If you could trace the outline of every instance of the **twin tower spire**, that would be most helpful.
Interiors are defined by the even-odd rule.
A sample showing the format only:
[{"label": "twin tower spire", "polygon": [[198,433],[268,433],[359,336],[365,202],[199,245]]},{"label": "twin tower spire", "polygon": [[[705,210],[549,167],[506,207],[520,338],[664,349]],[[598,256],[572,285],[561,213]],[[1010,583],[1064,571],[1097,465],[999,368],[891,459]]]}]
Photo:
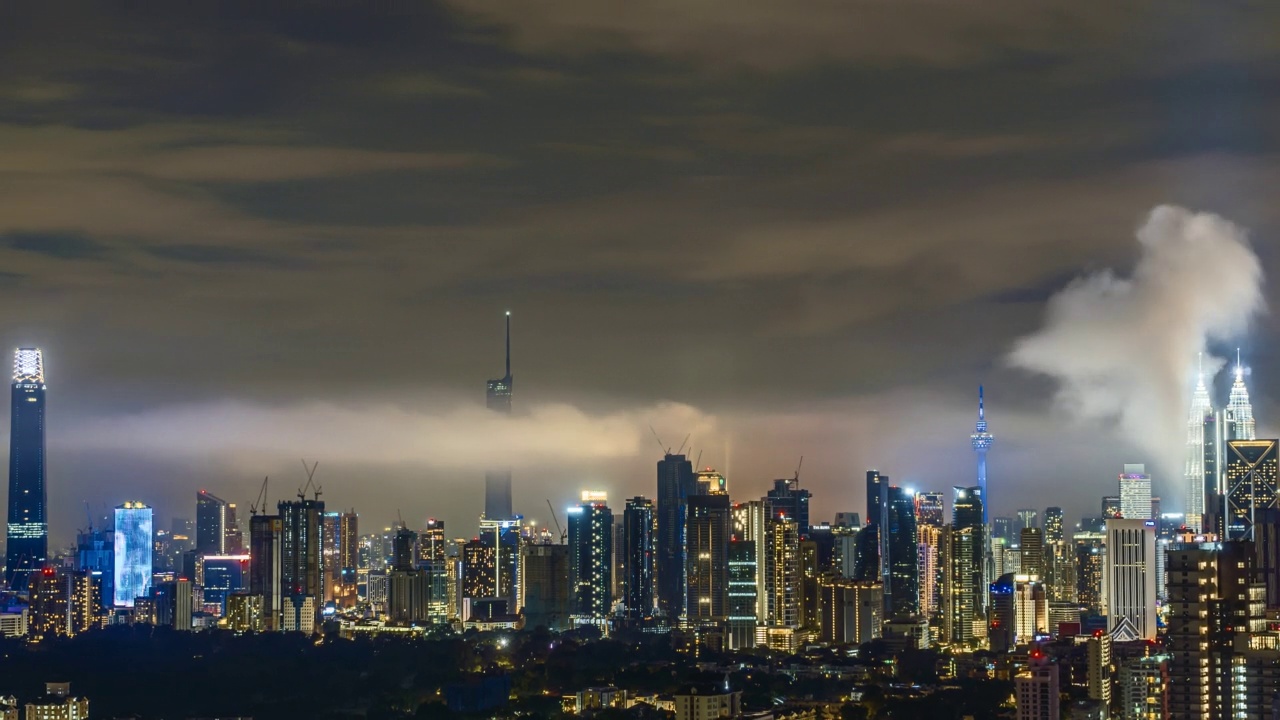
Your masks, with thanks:
[{"label": "twin tower spire", "polygon": [[1233,370],[1234,376],[1227,403],[1220,416],[1214,410],[1210,393],[1206,384],[1201,355],[1196,388],[1193,393],[1189,410],[1187,429],[1186,494],[1186,516],[1188,526],[1198,526],[1206,511],[1206,488],[1216,485],[1215,478],[1209,477],[1221,471],[1213,452],[1217,444],[1216,437],[1206,437],[1206,421],[1218,420],[1211,423],[1215,433],[1226,439],[1256,440],[1255,420],[1245,380],[1245,371],[1238,348],[1237,361]]}]

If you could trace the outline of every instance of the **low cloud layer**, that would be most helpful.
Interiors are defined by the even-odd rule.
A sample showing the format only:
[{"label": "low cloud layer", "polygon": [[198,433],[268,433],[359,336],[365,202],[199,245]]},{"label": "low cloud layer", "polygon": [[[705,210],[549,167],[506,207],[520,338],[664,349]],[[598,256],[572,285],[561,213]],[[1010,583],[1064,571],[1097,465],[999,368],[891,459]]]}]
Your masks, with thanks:
[{"label": "low cloud layer", "polygon": [[1050,300],[1042,329],[1017,341],[1007,359],[1015,366],[1052,377],[1060,384],[1057,397],[1061,406],[1081,421],[1115,422],[1120,432],[1148,455],[1143,459],[1159,468],[1168,483],[1181,478],[1185,449],[1185,426],[1190,397],[1190,380],[1198,354],[1207,350],[1209,343],[1229,341],[1244,333],[1253,317],[1264,307],[1261,266],[1242,229],[1215,214],[1194,212],[1180,207],[1158,206],[1137,233],[1141,253],[1131,277],[1106,270],[1076,279]]}]

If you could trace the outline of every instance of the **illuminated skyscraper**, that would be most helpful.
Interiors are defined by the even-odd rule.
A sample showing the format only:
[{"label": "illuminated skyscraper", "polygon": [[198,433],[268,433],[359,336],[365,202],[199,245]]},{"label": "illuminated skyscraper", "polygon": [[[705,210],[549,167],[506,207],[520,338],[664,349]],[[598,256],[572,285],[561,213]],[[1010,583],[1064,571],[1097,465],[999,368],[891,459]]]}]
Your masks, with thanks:
[{"label": "illuminated skyscraper", "polygon": [[985,505],[981,487],[955,488],[952,525],[943,544],[945,553],[944,622],[947,634],[952,642],[967,643],[974,639],[979,628],[985,630],[987,586],[984,582],[986,535],[983,520]]},{"label": "illuminated skyscraper", "polygon": [[1278,441],[1273,439],[1251,440],[1228,440],[1225,446],[1225,471],[1224,475],[1226,511],[1225,540],[1256,540],[1255,529],[1261,511],[1277,507],[1278,491],[1277,485],[1280,480],[1280,467],[1277,450]]},{"label": "illuminated skyscraper", "polygon": [[653,500],[639,496],[627,500],[623,516],[624,574],[623,587],[623,599],[628,615],[634,618],[646,617],[652,614],[654,607],[654,584],[656,569],[655,526],[656,521]]},{"label": "illuminated skyscraper", "polygon": [[1244,381],[1245,369],[1241,363],[1239,350],[1237,350],[1237,362],[1234,373],[1234,381],[1229,394],[1227,407],[1234,425],[1227,439],[1248,440],[1256,439],[1255,430],[1255,422],[1247,388]]},{"label": "illuminated skyscraper", "polygon": [[707,467],[696,473],[697,493],[701,495],[722,494],[727,494],[727,479],[723,474],[710,467]]},{"label": "illuminated skyscraper", "polygon": [[585,498],[581,505],[568,509],[568,537],[571,583],[574,593],[573,611],[575,615],[592,618],[604,618],[608,616],[611,606],[612,536],[613,515],[604,499]]},{"label": "illuminated skyscraper", "polygon": [[9,489],[6,556],[6,583],[11,590],[26,590],[30,574],[44,568],[48,555],[48,541],[45,451],[45,380],[41,350],[35,348],[20,348],[16,350],[11,390],[11,415],[9,469]]},{"label": "illuminated skyscraper", "polygon": [[[489,520],[508,520],[513,518],[512,487],[512,476],[510,468],[486,471],[484,517]],[[501,378],[489,380],[487,384],[486,405],[488,409],[507,415],[511,414],[513,381],[511,369],[510,320],[509,310],[506,314],[506,354],[505,375]]]},{"label": "illuminated skyscraper", "polygon": [[791,519],[777,516],[765,519],[766,545],[766,625],[794,628],[800,626],[802,590],[801,584],[800,544],[797,523]]},{"label": "illuminated skyscraper", "polygon": [[915,513],[915,497],[909,490],[892,485],[888,490],[887,521],[886,529],[889,540],[889,552],[887,560],[889,583],[884,589],[884,600],[886,604],[885,616],[891,618],[919,614],[918,540]]},{"label": "illuminated skyscraper", "polygon": [[942,492],[920,492],[915,495],[917,523],[918,526],[930,526],[940,528],[945,525],[944,501]]},{"label": "illuminated skyscraper", "polygon": [[1046,543],[1060,542],[1064,539],[1063,514],[1062,507],[1047,507],[1045,511],[1043,528],[1044,534],[1044,539]]},{"label": "illuminated skyscraper", "polygon": [[978,456],[977,469],[977,487],[980,488],[983,508],[982,522],[985,527],[989,520],[988,506],[990,502],[988,491],[987,468],[987,454],[993,443],[994,437],[988,430],[984,407],[984,390],[980,385],[978,416],[974,432],[971,436],[971,446]]},{"label": "illuminated skyscraper", "polygon": [[1107,551],[1104,563],[1105,591],[1109,633],[1118,641],[1133,640],[1155,640],[1157,631],[1156,610],[1156,523],[1150,520],[1130,519],[1109,519],[1106,524],[1107,534]]},{"label": "illuminated skyscraper", "polygon": [[323,595],[323,558],[321,548],[324,502],[316,499],[301,499],[294,501],[282,501],[277,504],[283,531],[281,546],[281,588],[285,597],[312,597],[316,599],[315,606],[319,608]]},{"label": "illuminated skyscraper", "polygon": [[728,613],[728,551],[731,528],[730,502],[727,494],[716,494],[690,497],[688,513],[687,616],[691,622],[724,620]]},{"label": "illuminated skyscraper", "polygon": [[119,607],[133,607],[135,599],[149,596],[151,592],[153,565],[153,509],[140,502],[127,502],[115,508],[114,557],[114,606]]},{"label": "illuminated skyscraper", "polygon": [[796,521],[801,540],[808,538],[810,533],[810,520],[809,505],[811,497],[810,491],[800,488],[798,475],[790,479],[774,479],[774,487],[766,493],[764,500],[766,504],[766,512],[770,515],[775,517],[781,515]]},{"label": "illuminated skyscraper", "polygon": [[1194,529],[1199,529],[1205,512],[1204,480],[1205,470],[1205,418],[1213,414],[1212,402],[1204,380],[1202,361],[1188,416],[1187,435],[1187,457],[1185,473],[1186,491],[1186,508],[1185,513],[1188,525]]},{"label": "illuminated skyscraper", "polygon": [[196,523],[196,552],[201,554],[216,555],[228,554],[226,546],[228,523],[228,503],[220,498],[204,490],[200,490],[197,494]]},{"label": "illuminated skyscraper", "polygon": [[250,595],[262,599],[254,603],[261,613],[262,629],[269,631],[282,630],[283,614],[283,598],[285,594],[282,583],[283,571],[282,545],[284,532],[283,521],[281,515],[253,515],[250,520],[250,552],[251,556],[249,590]]},{"label": "illuminated skyscraper", "polygon": [[1121,515],[1127,519],[1152,519],[1152,504],[1151,477],[1146,472],[1144,464],[1124,464],[1124,470],[1118,477],[1121,509]]},{"label": "illuminated skyscraper", "polygon": [[684,455],[667,453],[657,464],[657,571],[657,606],[668,619],[677,619],[685,613],[686,521],[688,498],[696,493],[696,479],[690,462]]}]

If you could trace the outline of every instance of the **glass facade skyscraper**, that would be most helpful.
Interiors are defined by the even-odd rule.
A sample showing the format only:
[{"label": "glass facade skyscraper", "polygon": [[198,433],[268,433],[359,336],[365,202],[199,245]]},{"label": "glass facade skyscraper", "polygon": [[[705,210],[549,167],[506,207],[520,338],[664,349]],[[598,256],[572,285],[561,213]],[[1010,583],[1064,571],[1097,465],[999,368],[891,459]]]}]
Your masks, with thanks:
[{"label": "glass facade skyscraper", "polygon": [[595,618],[604,618],[608,616],[611,606],[612,537],[613,513],[604,502],[592,500],[570,509],[568,516],[568,537],[571,583],[573,590],[573,614],[581,616]]},{"label": "glass facade skyscraper", "polygon": [[153,509],[140,502],[127,502],[115,508],[114,557],[114,606],[119,607],[133,607],[135,599],[148,597],[151,592],[153,565]]},{"label": "glass facade skyscraper", "polygon": [[6,583],[10,589],[21,591],[27,588],[30,575],[44,566],[48,556],[48,541],[45,451],[45,379],[41,350],[34,348],[20,348],[16,350],[11,390],[11,430],[9,464],[9,492],[6,555]]},{"label": "glass facade skyscraper", "polygon": [[658,607],[669,620],[684,615],[686,550],[686,519],[688,498],[696,492],[696,478],[691,463],[685,455],[666,453],[663,459],[657,463],[657,569]]},{"label": "glass facade skyscraper", "polygon": [[912,616],[919,613],[919,588],[917,532],[914,495],[907,489],[892,485],[888,490],[887,519],[887,530],[889,553],[887,560],[889,584],[884,588],[884,600],[886,604],[886,617]]},{"label": "glass facade skyscraper", "polygon": [[197,553],[209,555],[221,555],[227,552],[226,543],[226,533],[228,521],[228,503],[203,489],[197,492],[196,525],[196,539],[195,548]]},{"label": "glass facade skyscraper", "polygon": [[652,613],[654,606],[655,546],[655,518],[653,500],[639,496],[626,501],[623,517],[624,560],[623,599],[629,616],[636,618],[645,617]]}]

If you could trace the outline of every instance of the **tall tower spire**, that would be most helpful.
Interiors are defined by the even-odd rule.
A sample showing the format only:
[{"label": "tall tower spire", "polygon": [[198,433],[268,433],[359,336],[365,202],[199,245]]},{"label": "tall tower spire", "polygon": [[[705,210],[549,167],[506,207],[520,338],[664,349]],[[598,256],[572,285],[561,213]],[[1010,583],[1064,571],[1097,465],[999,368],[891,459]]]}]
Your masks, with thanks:
[{"label": "tall tower spire", "polygon": [[[494,468],[486,472],[484,517],[489,520],[504,521],[513,518],[511,472],[510,468]],[[513,383],[510,360],[510,311],[506,311],[506,322],[505,344],[505,373],[503,377],[488,380],[486,392],[486,405],[488,409],[507,415],[511,414],[512,404],[512,387]]]},{"label": "tall tower spire", "polygon": [[1188,526],[1199,529],[1205,510],[1204,482],[1205,468],[1205,417],[1213,414],[1211,398],[1206,386],[1203,370],[1203,353],[1199,353],[1197,384],[1192,396],[1187,423],[1187,459],[1185,467],[1186,505],[1185,513]]},{"label": "tall tower spire", "polygon": [[1240,359],[1240,351],[1237,347],[1237,364],[1235,370],[1234,381],[1229,395],[1227,409],[1233,424],[1233,430],[1230,439],[1240,439],[1251,440],[1256,439],[1255,432],[1255,423],[1247,388],[1244,380],[1245,370]]},{"label": "tall tower spire", "polygon": [[975,426],[975,431],[971,436],[971,446],[978,456],[977,469],[978,486],[981,490],[982,495],[983,515],[984,524],[988,522],[990,500],[987,491],[987,454],[993,443],[994,437],[988,430],[988,426],[985,418],[984,395],[984,388],[980,384],[979,389],[978,417]]}]

